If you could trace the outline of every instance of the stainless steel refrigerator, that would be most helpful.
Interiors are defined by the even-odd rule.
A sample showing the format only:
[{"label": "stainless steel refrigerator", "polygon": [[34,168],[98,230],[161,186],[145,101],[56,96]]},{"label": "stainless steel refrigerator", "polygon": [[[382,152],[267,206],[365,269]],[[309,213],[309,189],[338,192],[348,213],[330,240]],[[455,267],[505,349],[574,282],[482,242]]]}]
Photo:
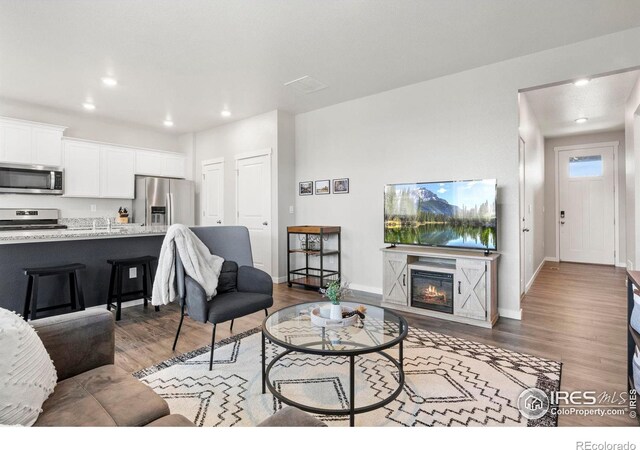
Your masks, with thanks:
[{"label": "stainless steel refrigerator", "polygon": [[152,177],[136,177],[136,190],[133,205],[133,219],[135,223],[143,223],[147,226],[182,224],[189,226],[193,226],[195,222],[194,205],[195,201],[194,192],[194,182],[186,180]]}]

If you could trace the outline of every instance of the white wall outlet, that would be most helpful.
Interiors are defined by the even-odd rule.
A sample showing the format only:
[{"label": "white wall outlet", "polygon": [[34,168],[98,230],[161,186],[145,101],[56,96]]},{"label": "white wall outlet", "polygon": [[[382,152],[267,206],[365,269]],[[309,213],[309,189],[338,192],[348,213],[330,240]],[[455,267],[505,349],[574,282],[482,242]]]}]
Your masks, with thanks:
[{"label": "white wall outlet", "polygon": [[292,204],[289,208],[289,212],[290,214],[294,214],[294,207]]},{"label": "white wall outlet", "polygon": [[137,268],[135,267],[133,267],[129,269],[129,277],[130,279],[137,278]]},{"label": "white wall outlet", "polygon": [[90,211],[92,212],[96,212],[97,210],[97,206],[95,204],[91,204],[90,207]]}]

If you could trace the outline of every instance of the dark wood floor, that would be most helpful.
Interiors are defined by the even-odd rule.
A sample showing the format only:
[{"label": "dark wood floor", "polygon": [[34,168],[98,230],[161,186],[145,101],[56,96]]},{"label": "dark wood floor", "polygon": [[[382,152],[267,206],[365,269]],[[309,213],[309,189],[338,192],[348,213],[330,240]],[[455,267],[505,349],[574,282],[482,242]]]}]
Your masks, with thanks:
[{"label": "dark wood floor", "polygon": [[[611,267],[564,263],[546,263],[523,301],[523,320],[501,319],[491,330],[405,313],[409,325],[563,362],[561,386],[562,390],[589,390],[612,393],[626,391],[626,296],[624,270]],[[211,326],[185,319],[179,342],[175,353],[170,350],[179,319],[179,308],[174,303],[158,312],[138,306],[125,309],[116,331],[116,364],[131,372],[147,367],[177,355],[210,344]],[[559,421],[561,426],[611,426],[638,425],[637,421],[626,416],[602,417],[562,416]],[[305,301],[317,301],[320,294],[280,284],[274,287],[275,309]],[[233,332],[240,333],[260,325],[264,315],[260,313],[237,320]],[[217,339],[222,339],[231,335],[227,325],[218,326]]]}]

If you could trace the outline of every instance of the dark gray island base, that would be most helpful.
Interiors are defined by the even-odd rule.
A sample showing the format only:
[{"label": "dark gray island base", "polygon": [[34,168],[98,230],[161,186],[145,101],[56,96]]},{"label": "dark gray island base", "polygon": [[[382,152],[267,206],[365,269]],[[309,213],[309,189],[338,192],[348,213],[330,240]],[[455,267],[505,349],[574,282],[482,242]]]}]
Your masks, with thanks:
[{"label": "dark gray island base", "polygon": [[[24,274],[23,268],[76,263],[86,264],[86,269],[78,272],[84,294],[86,307],[102,305],[106,306],[106,301],[110,275],[110,265],[106,263],[108,259],[137,257],[147,255],[158,257],[164,237],[164,234],[142,235],[90,239],[92,238],[46,241],[35,239],[26,241],[4,242],[0,244],[0,306],[22,314],[27,288],[27,278]],[[67,303],[69,298],[68,280],[64,277],[45,277],[40,280],[38,296],[38,306],[43,307]],[[142,289],[142,271],[138,270],[137,277],[132,279],[125,273],[125,291]],[[39,316],[58,314],[71,310],[69,308],[40,313]],[[155,275],[155,264],[153,270]]]}]

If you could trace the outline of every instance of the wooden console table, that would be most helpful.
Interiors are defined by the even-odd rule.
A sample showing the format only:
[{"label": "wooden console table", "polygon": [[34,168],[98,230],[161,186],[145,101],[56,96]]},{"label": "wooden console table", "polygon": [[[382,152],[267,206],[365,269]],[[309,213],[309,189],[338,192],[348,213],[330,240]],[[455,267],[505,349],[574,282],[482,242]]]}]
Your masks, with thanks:
[{"label": "wooden console table", "polygon": [[[470,324],[487,328],[491,328],[498,319],[497,294],[497,265],[500,254],[494,253],[486,255],[479,252],[441,249],[426,247],[397,246],[383,248],[383,306],[391,308],[442,319]],[[411,289],[412,283],[411,277],[413,271],[428,271],[433,273],[452,274],[453,292],[451,313],[413,306]]]}]

